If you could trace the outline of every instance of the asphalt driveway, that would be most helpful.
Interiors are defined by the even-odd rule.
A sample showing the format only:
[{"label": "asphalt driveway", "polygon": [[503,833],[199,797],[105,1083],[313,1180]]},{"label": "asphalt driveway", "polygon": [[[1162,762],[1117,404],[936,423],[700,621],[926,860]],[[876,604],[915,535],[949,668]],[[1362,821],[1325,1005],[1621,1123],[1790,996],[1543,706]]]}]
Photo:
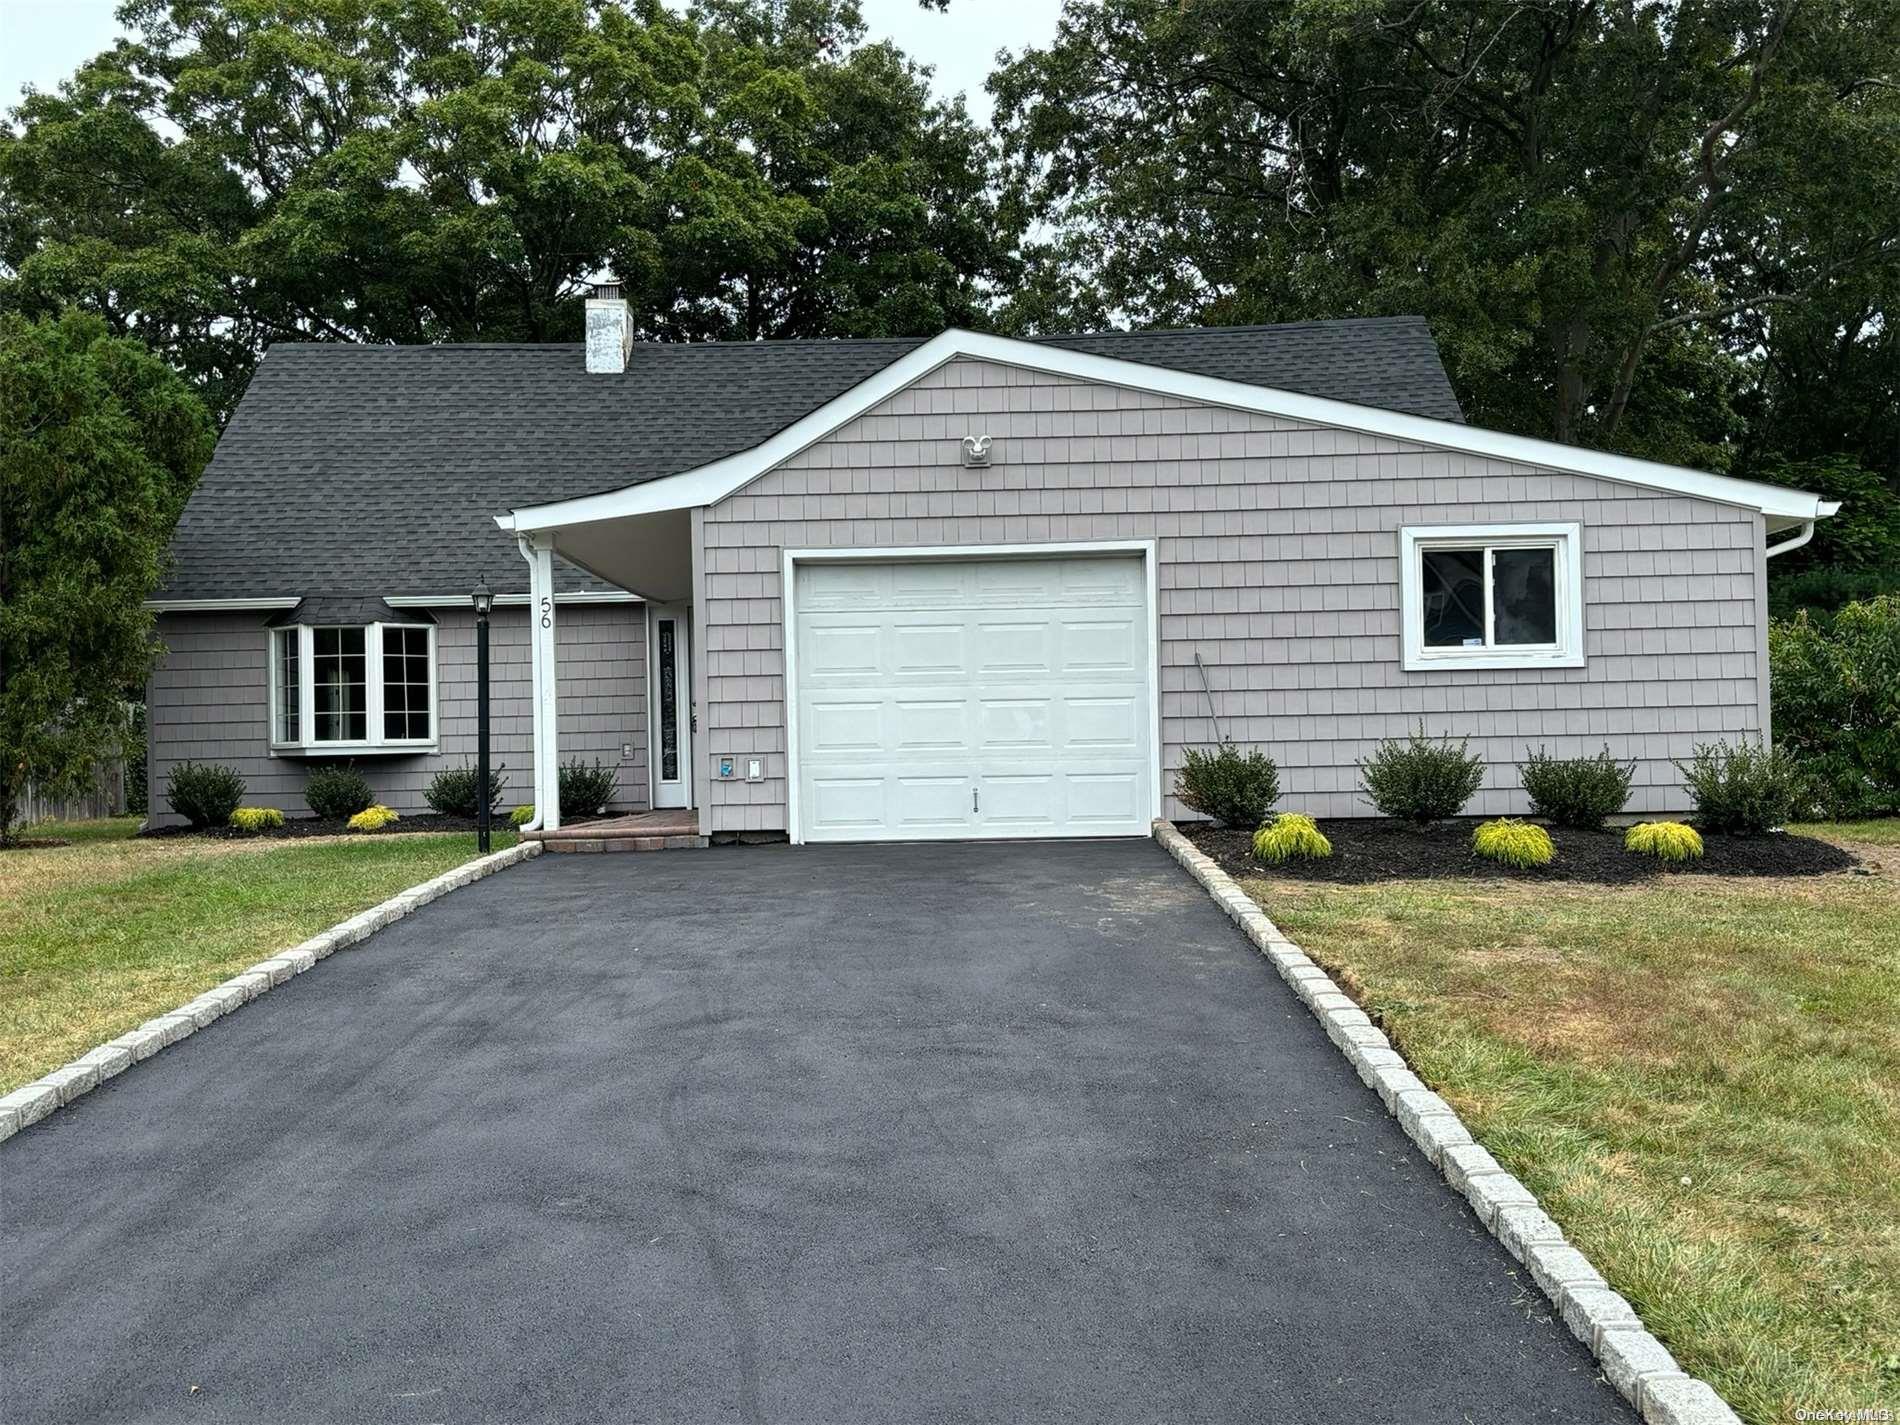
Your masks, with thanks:
[{"label": "asphalt driveway", "polygon": [[1633,1419],[1529,1282],[1417,1154],[1267,965],[1157,846],[1127,843],[727,849],[651,856],[545,857],[441,900],[0,1145],[0,1416],[12,1425],[44,1421],[1625,1421]]}]

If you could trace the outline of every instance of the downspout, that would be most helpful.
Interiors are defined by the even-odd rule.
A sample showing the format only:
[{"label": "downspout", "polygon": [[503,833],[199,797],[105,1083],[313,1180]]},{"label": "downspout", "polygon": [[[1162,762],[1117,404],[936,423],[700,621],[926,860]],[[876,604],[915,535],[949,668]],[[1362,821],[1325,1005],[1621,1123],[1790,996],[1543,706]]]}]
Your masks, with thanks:
[{"label": "downspout", "polygon": [[1765,557],[1772,558],[1806,545],[1814,536],[1817,521],[1810,519],[1800,523],[1800,532],[1795,538],[1778,543],[1765,545]]}]

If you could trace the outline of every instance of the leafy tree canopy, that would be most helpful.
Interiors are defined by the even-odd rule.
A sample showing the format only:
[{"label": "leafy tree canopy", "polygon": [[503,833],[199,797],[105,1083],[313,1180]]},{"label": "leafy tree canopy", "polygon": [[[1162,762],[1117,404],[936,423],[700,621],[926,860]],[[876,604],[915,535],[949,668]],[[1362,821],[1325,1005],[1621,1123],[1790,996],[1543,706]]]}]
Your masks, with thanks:
[{"label": "leafy tree canopy", "polygon": [[1403,312],[1427,314],[1474,422],[1720,470],[1741,449],[1766,462],[1837,452],[1800,429],[1840,388],[1826,371],[1851,372],[1854,406],[1823,421],[1867,465],[1893,480],[1893,332],[1879,319],[1900,261],[1900,4],[1893,0],[1219,0],[1070,0],[1054,44],[1022,56],[992,79],[1009,167],[1011,210],[1042,224],[1029,277],[1012,298],[1006,322],[1030,328],[1091,324],[1113,314],[1138,323],[1219,323]]},{"label": "leafy tree canopy", "polygon": [[644,335],[657,338],[908,334],[983,321],[985,289],[1007,274],[1009,246],[990,196],[991,143],[956,104],[932,101],[925,72],[887,45],[868,45],[852,0],[707,0],[685,15],[648,0],[128,0],[119,13],[134,33],[50,94],[29,95],[0,144],[0,304],[37,314],[77,303],[143,339],[201,385],[219,415],[229,413],[263,344],[288,338],[393,341],[576,339],[585,278],[609,267],[621,277]]},{"label": "leafy tree canopy", "polygon": [[0,314],[0,837],[10,832],[20,796],[29,780],[50,791],[68,790],[86,780],[101,755],[117,750],[127,728],[124,700],[143,684],[158,648],[144,601],[157,585],[172,528],[214,442],[209,416],[187,382],[135,340],[112,337],[100,317],[70,312],[58,321]]}]

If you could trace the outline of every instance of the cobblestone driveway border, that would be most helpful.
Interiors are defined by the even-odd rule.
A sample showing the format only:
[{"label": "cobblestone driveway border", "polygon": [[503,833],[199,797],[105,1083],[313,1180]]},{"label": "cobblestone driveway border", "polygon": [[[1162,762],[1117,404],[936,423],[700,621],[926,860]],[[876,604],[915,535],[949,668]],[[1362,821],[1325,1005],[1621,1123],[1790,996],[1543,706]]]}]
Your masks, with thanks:
[{"label": "cobblestone driveway border", "polygon": [[1367,1016],[1297,944],[1288,939],[1248,895],[1169,821],[1153,823],[1153,835],[1225,911],[1321,1023],[1330,1038],[1416,1146],[1544,1292],[1569,1330],[1594,1353],[1611,1385],[1635,1407],[1646,1425],[1740,1425],[1739,1418],[1710,1385],[1683,1371],[1664,1345],[1644,1327],[1633,1307],[1614,1290],[1539,1205],[1534,1195],[1479,1145],[1448,1103],[1425,1085]]}]

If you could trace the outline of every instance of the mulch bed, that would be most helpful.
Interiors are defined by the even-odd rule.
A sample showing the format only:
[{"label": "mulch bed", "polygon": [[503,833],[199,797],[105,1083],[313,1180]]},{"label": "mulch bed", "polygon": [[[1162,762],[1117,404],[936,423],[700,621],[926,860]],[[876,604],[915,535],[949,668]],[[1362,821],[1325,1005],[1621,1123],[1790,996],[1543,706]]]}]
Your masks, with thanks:
[{"label": "mulch bed", "polygon": [[1259,876],[1342,884],[1451,878],[1613,884],[1639,883],[1673,875],[1696,874],[1736,877],[1802,877],[1872,870],[1849,851],[1812,837],[1774,833],[1752,838],[1704,834],[1705,856],[1698,861],[1675,865],[1625,851],[1620,827],[1597,832],[1550,828],[1557,855],[1547,867],[1519,870],[1476,856],[1469,847],[1475,819],[1462,819],[1418,828],[1381,819],[1322,820],[1319,827],[1334,845],[1331,858],[1267,866],[1252,857],[1250,832],[1215,828],[1205,823],[1182,824],[1183,834],[1232,876]]},{"label": "mulch bed", "polygon": [[[431,813],[404,814],[399,820],[375,832],[351,831],[347,825],[347,819],[306,817],[287,818],[284,826],[257,832],[247,832],[228,827],[213,828],[200,831],[187,827],[177,826],[148,830],[140,834],[149,837],[193,836],[225,840],[280,839],[451,832],[474,833],[478,830],[476,817]],[[491,819],[491,831],[498,832],[511,829],[507,812],[500,812]],[[563,822],[572,826],[588,818]]]},{"label": "mulch bed", "polygon": [[9,851],[21,851],[64,847],[72,844],[69,839],[48,837],[23,837],[10,841],[0,841],[0,852]]}]

